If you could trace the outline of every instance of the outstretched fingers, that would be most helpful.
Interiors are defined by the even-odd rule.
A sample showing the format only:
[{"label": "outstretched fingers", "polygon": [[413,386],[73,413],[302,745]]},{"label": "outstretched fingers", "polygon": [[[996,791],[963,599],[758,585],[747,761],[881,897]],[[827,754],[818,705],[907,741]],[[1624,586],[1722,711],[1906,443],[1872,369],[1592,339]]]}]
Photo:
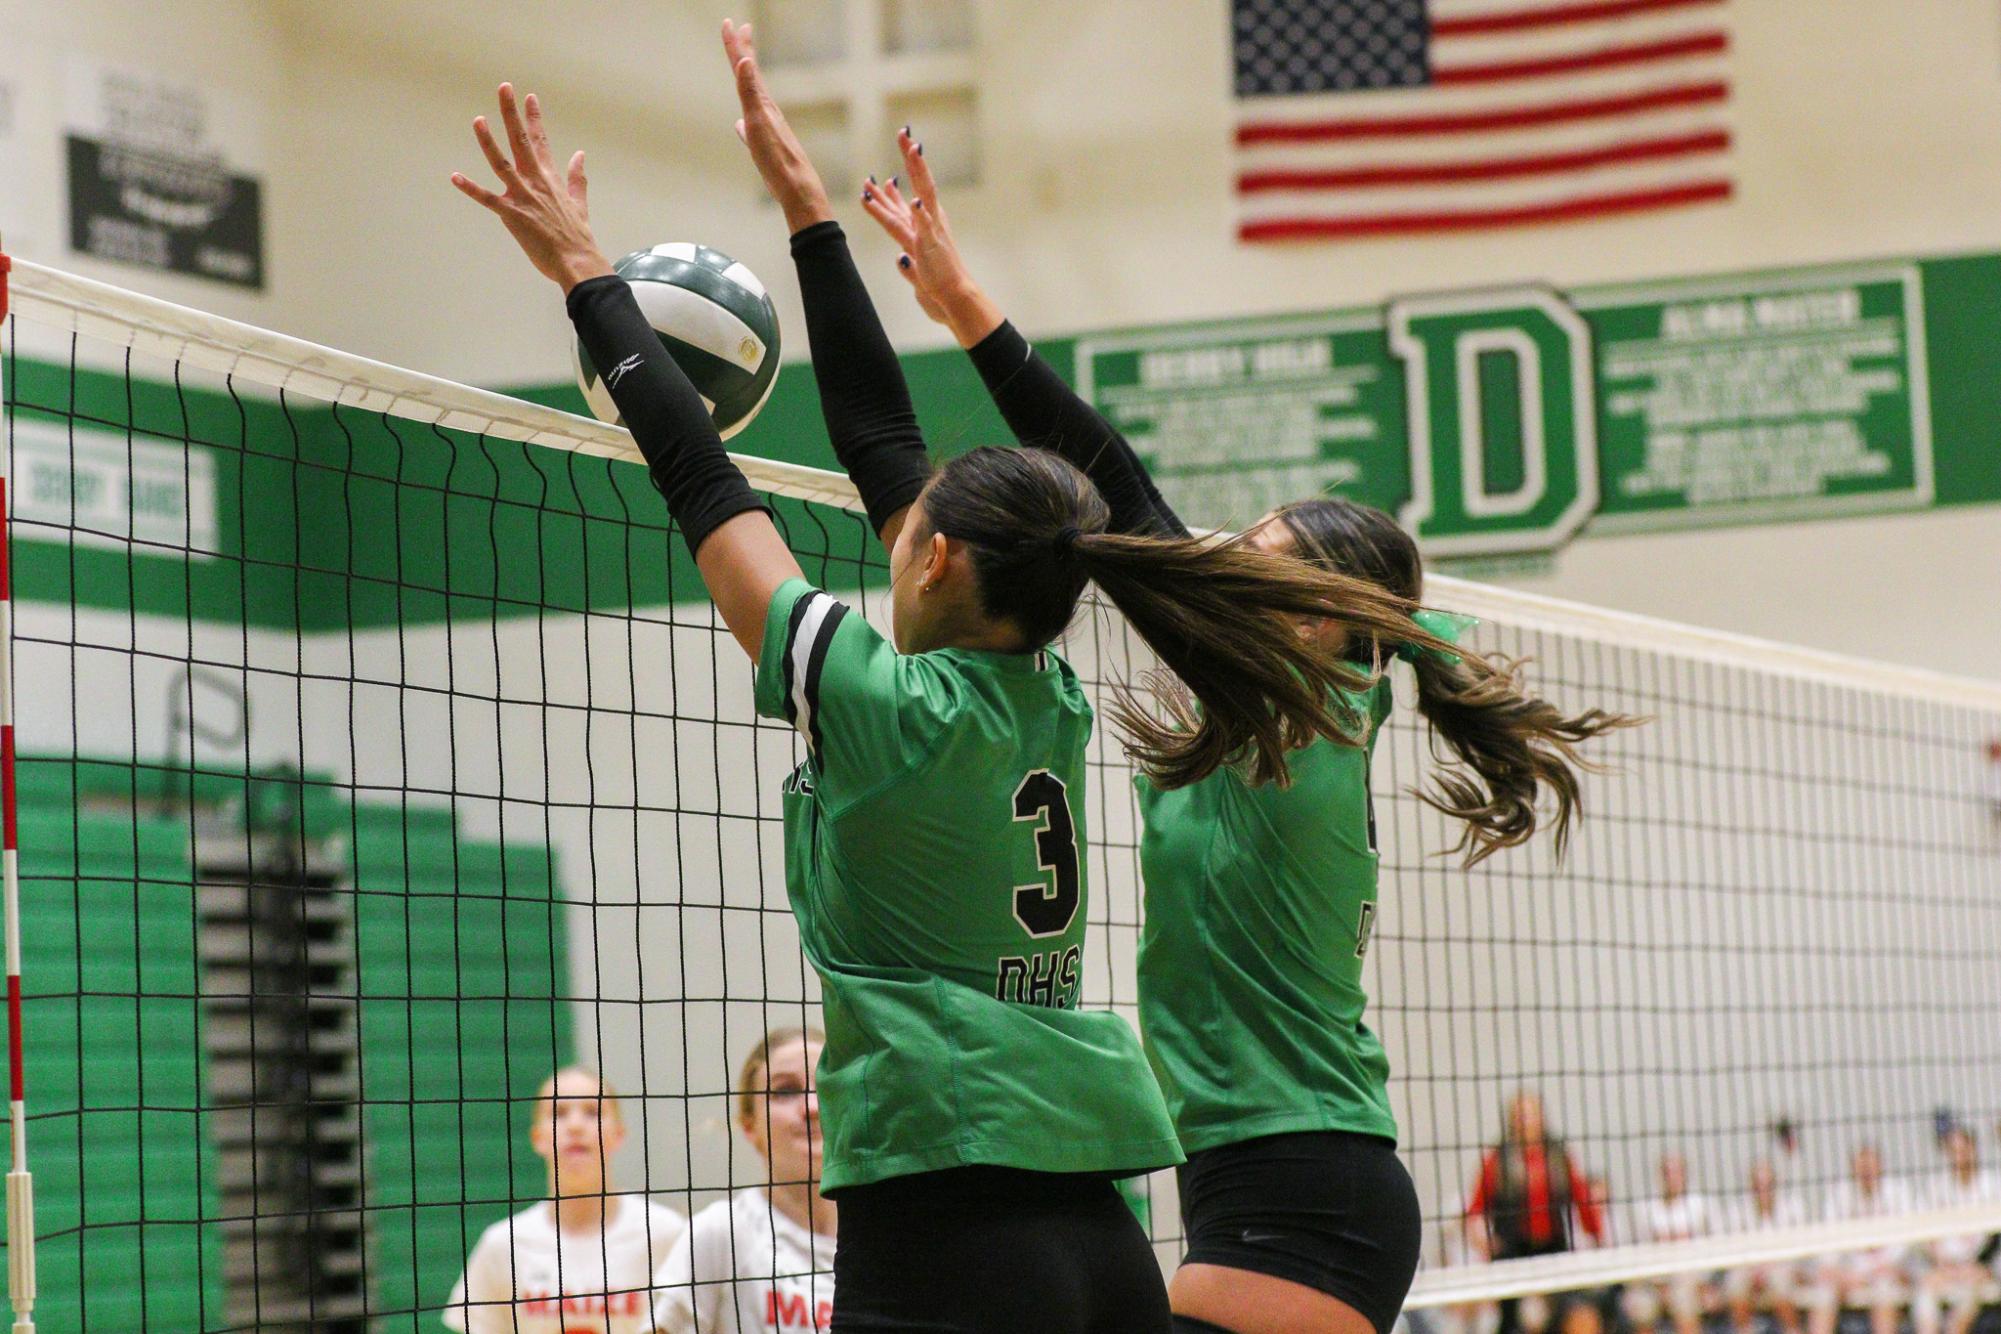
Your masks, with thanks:
[{"label": "outstretched fingers", "polygon": [[501,205],[500,196],[482,187],[461,173],[453,172],[450,177],[451,183],[462,193],[490,211],[499,212]]},{"label": "outstretched fingers", "polygon": [[730,60],[740,102],[747,116],[773,105],[763,82],[757,61],[754,41],[750,24],[737,25],[726,19],[723,26],[723,40],[727,56]]},{"label": "outstretched fingers", "polygon": [[485,116],[474,119],[475,139],[500,182],[501,193],[490,190],[457,171],[449,176],[455,189],[497,216],[536,270],[569,290],[581,281],[613,271],[599,249],[589,226],[583,152],[574,153],[563,170],[551,158],[539,100],[532,96],[517,105],[512,85],[501,84],[498,98],[512,155],[503,150]]},{"label": "outstretched fingers", "polygon": [[891,208],[900,215],[910,239],[905,245],[912,247],[924,244],[927,238],[933,236],[942,220],[935,207],[927,207],[922,197],[905,194],[898,177],[892,177],[883,188]]},{"label": "outstretched fingers", "polygon": [[752,25],[748,22],[739,24],[727,18],[722,23],[722,39],[733,68],[746,58],[755,58],[755,49]]},{"label": "outstretched fingers", "polygon": [[910,128],[907,124],[898,131],[897,142],[902,155],[906,174],[910,180],[913,192],[925,208],[935,212],[940,207],[935,180],[923,152],[923,145],[912,136]]},{"label": "outstretched fingers", "polygon": [[534,160],[533,148],[511,83],[502,83],[499,88],[499,102],[503,123],[517,169],[525,170]]},{"label": "outstretched fingers", "polygon": [[871,179],[863,186],[862,203],[864,209],[899,246],[907,250],[915,244],[915,234],[907,208],[898,200],[893,200],[886,192],[885,187]]},{"label": "outstretched fingers", "polygon": [[531,150],[540,164],[553,165],[553,157],[538,97],[532,93],[526,96],[524,103],[526,136]]},{"label": "outstretched fingers", "polygon": [[498,146],[488,122],[484,116],[474,118],[473,127],[476,140],[491,168],[505,185],[510,184],[516,176],[513,164]]},{"label": "outstretched fingers", "polygon": [[906,227],[914,233],[915,227],[915,219],[912,213],[909,199],[903,194],[898,177],[892,176],[888,180],[873,188],[881,194],[888,208]]}]

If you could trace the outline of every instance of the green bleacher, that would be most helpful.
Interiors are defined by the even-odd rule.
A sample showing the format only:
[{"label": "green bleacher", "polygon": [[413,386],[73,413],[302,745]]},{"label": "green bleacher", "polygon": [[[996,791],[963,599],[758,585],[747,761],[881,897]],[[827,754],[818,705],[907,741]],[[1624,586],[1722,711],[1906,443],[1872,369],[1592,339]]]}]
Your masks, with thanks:
[{"label": "green bleacher", "polygon": [[471,1237],[545,1188],[542,1165],[525,1148],[523,1100],[572,1048],[567,989],[564,907],[549,849],[461,837],[449,811],[346,804],[329,780],[283,775],[175,775],[119,763],[24,757],[17,764],[30,1165],[36,1174],[40,1326],[49,1330],[186,1331],[227,1328],[219,1176],[204,1046],[187,802],[303,823],[309,836],[352,851],[360,1083],[365,1141],[369,1304],[377,1330],[433,1329]]},{"label": "green bleacher", "polygon": [[548,848],[456,840],[449,811],[362,805],[353,812],[361,1002],[360,1011],[371,1224],[370,1287],[375,1308],[390,1311],[429,1307],[432,1314],[376,1321],[381,1330],[441,1329],[436,1314],[458,1276],[470,1245],[487,1225],[546,1193],[545,1167],[527,1150],[525,1098],[572,1052],[569,1006],[550,998],[568,990],[563,903]]}]

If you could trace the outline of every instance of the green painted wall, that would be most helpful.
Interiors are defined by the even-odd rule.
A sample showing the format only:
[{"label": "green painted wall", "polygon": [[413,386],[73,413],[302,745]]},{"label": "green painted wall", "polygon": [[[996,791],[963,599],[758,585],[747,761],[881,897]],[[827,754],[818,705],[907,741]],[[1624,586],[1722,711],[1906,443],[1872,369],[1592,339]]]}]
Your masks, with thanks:
[{"label": "green painted wall", "polygon": [[20,872],[29,1161],[36,1179],[38,1285],[37,1324],[47,1330],[201,1330],[224,1327],[222,1243],[215,1143],[202,1109],[208,1101],[195,942],[196,920],[187,831],[179,822],[115,811],[108,803],[131,799],[137,777],[129,766],[82,766],[23,757],[19,764]]},{"label": "green painted wall", "polygon": [[[218,392],[10,358],[6,389],[9,420],[51,449],[158,442],[200,451],[212,460],[216,495],[214,538],[189,542],[184,525],[169,541],[126,545],[111,531],[111,545],[73,541],[71,510],[49,523],[46,507],[16,521],[14,536],[16,596],[24,601],[118,609],[306,634],[401,624],[662,604],[701,597],[699,576],[640,467],[416,426],[370,413]],[[777,509],[799,549],[852,562],[866,551],[861,522],[782,501]],[[785,380],[810,392],[810,377],[796,369]],[[817,424],[817,400],[803,406]]]},{"label": "green painted wall", "polygon": [[155,767],[30,756],[20,759],[21,900],[30,1159],[36,1178],[42,1327],[50,1330],[186,1331],[226,1329],[215,1122],[218,1104],[207,1079],[189,830],[184,813],[158,814],[161,795],[261,813],[303,810],[307,833],[351,848],[359,1063],[369,1221],[368,1292],[376,1330],[429,1330],[480,1231],[546,1192],[545,1166],[525,1148],[526,1102],[553,1067],[574,1058],[564,904],[548,848],[470,838],[447,811],[347,804],[336,784],[204,773],[197,779]]},{"label": "green painted wall", "polygon": [[[165,546],[125,551],[70,545],[63,534],[26,522],[16,533],[17,586],[22,599],[141,609],[306,633],[441,619],[662,603],[699,598],[700,585],[641,469],[311,404],[221,393],[9,358],[6,390],[13,420],[39,430],[202,447],[215,461],[216,539],[212,553],[190,557]],[[1918,315],[1906,331],[1929,403],[1936,505],[2001,504],[2001,344],[1988,335],[2001,309],[2001,255],[1975,255],[1681,283],[1696,295],[1833,284],[1859,269],[1909,271]],[[1366,372],[1348,412],[1367,434],[1323,448],[1333,491],[1396,511],[1414,494],[1404,372],[1390,349],[1387,308],[1288,317],[1281,327],[1328,330],[1334,368]],[[1010,438],[962,353],[949,349],[906,355],[903,364],[932,447],[943,456]],[[1075,378],[1083,349],[1100,396],[1134,375],[1141,348],[1182,343],[1222,348],[1254,343],[1269,320],[1044,338],[1037,346],[1059,372]],[[808,365],[788,364],[760,418],[732,443],[747,454],[834,468]],[[1642,466],[1641,446],[1604,400],[1598,437],[1606,489],[1598,517],[1632,528],[1754,520],[1756,506],[1696,513],[1683,501],[1625,494],[1617,482]],[[829,581],[845,582],[841,567],[870,552],[861,524],[782,502],[779,515],[808,564],[829,563]],[[1519,476],[1520,423],[1512,413],[1511,367],[1483,358],[1484,460],[1497,490]],[[1623,305],[1611,288],[1567,295],[1590,325],[1600,351],[1639,339],[1677,284],[1655,284]],[[517,388],[521,397],[581,411],[573,385]],[[1861,430],[1894,433],[1896,414],[1879,407],[1856,415]],[[1863,300],[1881,305],[1894,289],[1857,280]],[[1143,411],[1134,438],[1143,455],[1153,447]],[[1829,500],[1858,487],[1830,481]],[[1884,506],[1905,505],[1888,485]]]}]

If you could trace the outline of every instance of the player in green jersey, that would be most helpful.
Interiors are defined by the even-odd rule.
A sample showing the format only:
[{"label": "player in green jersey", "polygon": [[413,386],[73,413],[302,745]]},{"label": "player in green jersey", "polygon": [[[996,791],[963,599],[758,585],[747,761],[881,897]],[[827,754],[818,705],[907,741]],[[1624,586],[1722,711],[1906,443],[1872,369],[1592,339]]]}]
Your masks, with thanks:
[{"label": "player in green jersey", "polygon": [[787,885],[806,951],[823,981],[826,1040],[819,1075],[825,1145],[822,1188],[841,1208],[834,1321],[836,1330],[1166,1331],[1167,1299],[1149,1243],[1111,1181],[1179,1160],[1171,1121],[1137,1038],[1119,1017],[1080,1009],[1078,972],[1088,912],[1080,786],[1092,713],[1072,670],[1048,650],[1092,579],[1185,677],[1253,645],[1274,665],[1261,684],[1202,695],[1201,726],[1157,738],[1185,766],[1255,746],[1276,757],[1296,737],[1339,734],[1347,719],[1332,693],[1363,679],[1355,665],[1296,634],[1291,617],[1316,614],[1362,633],[1387,633],[1404,615],[1396,598],[1297,561],[1231,545],[1107,534],[1108,507],[1084,475],[1054,455],[978,450],[931,473],[887,339],[853,309],[851,270],[817,177],[764,91],[745,34],[725,29],[745,114],[742,134],[793,230],[829,429],[890,557],[892,638],[807,581],[764,507],[722,447],[707,410],[598,248],[588,223],[582,156],[557,169],[536,100],[500,90],[508,153],[480,118],[474,132],[505,193],[454,176],[454,185],[498,215],[537,269],[560,285],[581,341],[595,364],[619,368],[607,384],[727,626],[755,663],[758,710],[796,725],[807,756],[785,787]]},{"label": "player in green jersey", "polygon": [[[1302,738],[1277,767],[1229,763],[1203,775],[1174,764],[1148,764],[1138,782],[1147,911],[1138,968],[1144,1039],[1188,1159],[1181,1171],[1181,1202],[1190,1248],[1170,1290],[1176,1330],[1265,1334],[1386,1334],[1401,1308],[1418,1260],[1421,1216],[1413,1185],[1397,1157],[1385,1051],[1364,1021],[1363,965],[1377,911],[1377,846],[1369,782],[1370,752],[1392,705],[1388,680],[1375,679],[1341,693],[1354,726],[1346,736]],[[1593,710],[1574,718],[1522,692],[1515,665],[1454,651],[1433,637],[1455,638],[1465,620],[1421,610],[1398,631],[1357,633],[1304,617],[1299,633],[1372,667],[1394,653],[1415,667],[1419,708],[1465,767],[1445,769],[1426,800],[1467,823],[1461,847],[1474,860],[1527,839],[1538,826],[1537,795],[1550,793],[1560,845],[1577,810],[1576,744],[1631,720]],[[866,206],[904,251],[898,263],[924,308],[966,347],[1018,440],[1054,450],[1086,470],[1111,506],[1113,531],[1186,535],[1127,441],[1044,364],[972,280],[957,252],[920,145],[899,135],[910,192],[896,182],[870,190]],[[1417,603],[1423,572],[1414,542],[1383,512],[1324,497],[1288,506],[1260,521],[1247,540],[1264,551],[1296,555]]]}]

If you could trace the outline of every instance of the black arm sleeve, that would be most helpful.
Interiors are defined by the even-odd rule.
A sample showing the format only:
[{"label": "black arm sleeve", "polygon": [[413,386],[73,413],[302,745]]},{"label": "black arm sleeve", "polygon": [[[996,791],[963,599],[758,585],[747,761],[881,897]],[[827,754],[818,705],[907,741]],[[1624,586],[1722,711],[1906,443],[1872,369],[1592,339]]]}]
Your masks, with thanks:
[{"label": "black arm sleeve", "polygon": [[1189,530],[1159,493],[1145,467],[1124,437],[1042,360],[1010,322],[1005,322],[968,352],[1018,442],[1055,451],[1090,476],[1112,509],[1111,527],[1114,532],[1187,537]]},{"label": "black arm sleeve", "polygon": [[835,454],[857,487],[873,529],[877,531],[915,499],[931,473],[930,462],[899,363],[854,263],[839,224],[830,220],[803,229],[791,238],[822,411]]},{"label": "black arm sleeve", "polygon": [[665,350],[637,304],[625,279],[607,274],[578,283],[567,296],[567,311],[594,365],[600,369],[625,424],[646,459],[653,484],[660,491],[692,554],[721,523],[748,510],[769,510],[728,455],[700,395]]}]

